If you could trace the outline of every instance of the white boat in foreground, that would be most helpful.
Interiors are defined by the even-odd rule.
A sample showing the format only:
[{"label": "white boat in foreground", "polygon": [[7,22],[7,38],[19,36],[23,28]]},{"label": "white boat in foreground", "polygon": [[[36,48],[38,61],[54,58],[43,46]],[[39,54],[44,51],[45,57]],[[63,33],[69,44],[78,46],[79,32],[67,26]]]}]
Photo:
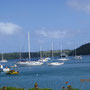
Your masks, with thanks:
[{"label": "white boat in foreground", "polygon": [[48,65],[53,66],[63,65],[65,63],[53,62],[52,63],[48,63]]},{"label": "white boat in foreground", "polygon": [[0,65],[0,71],[5,72],[7,72],[11,70],[7,67],[4,68],[3,65]]}]

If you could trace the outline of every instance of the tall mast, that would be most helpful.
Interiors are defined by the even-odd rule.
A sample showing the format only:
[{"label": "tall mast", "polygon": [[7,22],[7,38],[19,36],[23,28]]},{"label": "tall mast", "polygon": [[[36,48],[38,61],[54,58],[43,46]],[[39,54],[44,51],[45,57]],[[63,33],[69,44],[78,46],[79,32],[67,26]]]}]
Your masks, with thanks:
[{"label": "tall mast", "polygon": [[28,31],[28,46],[29,56],[29,60],[31,58],[30,53],[30,33]]},{"label": "tall mast", "polygon": [[41,50],[42,52],[42,47],[40,45],[40,60],[42,57],[42,53]]},{"label": "tall mast", "polygon": [[76,46],[75,49],[75,58],[76,56],[76,52],[77,54],[76,50]]},{"label": "tall mast", "polygon": [[61,59],[62,57],[62,44],[61,46]]},{"label": "tall mast", "polygon": [[20,53],[20,60],[21,58],[21,51]]},{"label": "tall mast", "polygon": [[2,54],[2,61],[3,59],[3,52]]},{"label": "tall mast", "polygon": [[53,42],[52,45],[52,59],[54,59],[53,50]]}]

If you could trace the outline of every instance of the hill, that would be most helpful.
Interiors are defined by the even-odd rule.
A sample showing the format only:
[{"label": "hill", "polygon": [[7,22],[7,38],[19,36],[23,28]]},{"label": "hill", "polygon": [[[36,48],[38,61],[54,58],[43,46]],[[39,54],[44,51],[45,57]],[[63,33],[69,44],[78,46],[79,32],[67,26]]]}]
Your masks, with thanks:
[{"label": "hill", "polygon": [[[20,53],[19,52],[15,52],[13,53],[4,53],[3,55],[4,59],[9,59],[7,60],[12,59],[19,59],[20,57]],[[52,51],[50,50],[48,51],[41,51],[42,55],[42,57],[51,57],[52,55]],[[40,56],[40,52],[31,52],[31,58],[39,58]],[[54,50],[53,53],[55,57],[59,57],[60,55],[60,50]],[[22,52],[21,55],[22,59],[25,58],[23,59],[28,58],[28,52]],[[66,53],[67,55],[72,51],[70,50],[63,50],[63,53]],[[1,60],[1,55],[3,54],[0,54],[0,58]]]},{"label": "hill", "polygon": [[[90,55],[90,43],[86,43],[88,44],[85,44],[81,46],[78,48],[76,48],[77,55]],[[75,55],[75,50],[72,50],[70,54],[68,55]]]},{"label": "hill", "polygon": [[[86,43],[88,44],[85,44],[81,46],[78,48],[76,48],[77,55],[90,55],[90,43]],[[19,59],[20,55],[19,57],[20,53],[18,52],[14,52],[16,53],[4,53],[4,57],[3,55],[4,59]],[[63,53],[65,53],[70,56],[76,55],[75,54],[75,50],[70,50],[66,49],[68,50],[63,50]],[[50,50],[48,51],[42,51],[42,56],[45,57],[51,57],[52,53],[51,55],[52,51]],[[34,58],[39,58],[40,56],[40,52],[31,52],[31,57]],[[60,56],[60,52],[62,51],[59,50],[55,50],[53,51],[54,57],[59,57]],[[25,58],[23,59],[28,58],[28,52],[22,52],[21,54],[22,58]],[[1,53],[0,55],[0,60],[1,58]]]}]

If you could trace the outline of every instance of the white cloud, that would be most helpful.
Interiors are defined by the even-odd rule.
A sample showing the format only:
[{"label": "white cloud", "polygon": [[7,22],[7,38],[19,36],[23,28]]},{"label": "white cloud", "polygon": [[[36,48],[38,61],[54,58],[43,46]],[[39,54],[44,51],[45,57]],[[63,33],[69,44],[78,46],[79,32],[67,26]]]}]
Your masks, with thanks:
[{"label": "white cloud", "polygon": [[64,38],[66,35],[66,31],[52,31],[40,30],[41,31],[37,31],[36,33],[44,37],[49,38],[56,38],[56,39],[60,38]]},{"label": "white cloud", "polygon": [[11,35],[18,31],[22,29],[21,27],[15,24],[8,22],[6,23],[0,22],[0,34],[4,34]]},{"label": "white cloud", "polygon": [[68,0],[68,5],[76,9],[90,13],[90,0]]}]

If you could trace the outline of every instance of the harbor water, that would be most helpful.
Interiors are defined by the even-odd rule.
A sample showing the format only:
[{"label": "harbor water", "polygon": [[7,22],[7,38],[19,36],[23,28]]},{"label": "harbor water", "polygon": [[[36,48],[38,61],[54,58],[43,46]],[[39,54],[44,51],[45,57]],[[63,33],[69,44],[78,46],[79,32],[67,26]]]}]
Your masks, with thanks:
[{"label": "harbor water", "polygon": [[[18,67],[18,69],[20,73],[19,75],[8,75],[3,72],[4,73],[0,73],[0,87],[5,86],[13,86],[19,88],[32,88],[34,87],[34,83],[37,82],[39,87],[42,88],[51,88],[55,90],[61,90],[61,89],[64,85],[66,88],[67,84],[66,86],[65,82],[68,81],[68,85],[70,85],[74,88],[78,88],[84,90],[89,90],[90,88],[90,79],[89,81],[90,77],[90,56],[83,56],[83,59],[81,60],[75,60],[71,57],[70,56],[68,61],[64,61],[64,64],[59,66],[48,66],[47,63],[49,62],[43,63],[45,64],[40,66],[24,67]],[[18,60],[10,60],[6,63],[1,63],[7,66],[11,66],[15,64]],[[58,61],[56,57],[55,61]],[[84,81],[82,83],[82,80],[86,80]],[[61,62],[60,60],[59,62]]]}]

